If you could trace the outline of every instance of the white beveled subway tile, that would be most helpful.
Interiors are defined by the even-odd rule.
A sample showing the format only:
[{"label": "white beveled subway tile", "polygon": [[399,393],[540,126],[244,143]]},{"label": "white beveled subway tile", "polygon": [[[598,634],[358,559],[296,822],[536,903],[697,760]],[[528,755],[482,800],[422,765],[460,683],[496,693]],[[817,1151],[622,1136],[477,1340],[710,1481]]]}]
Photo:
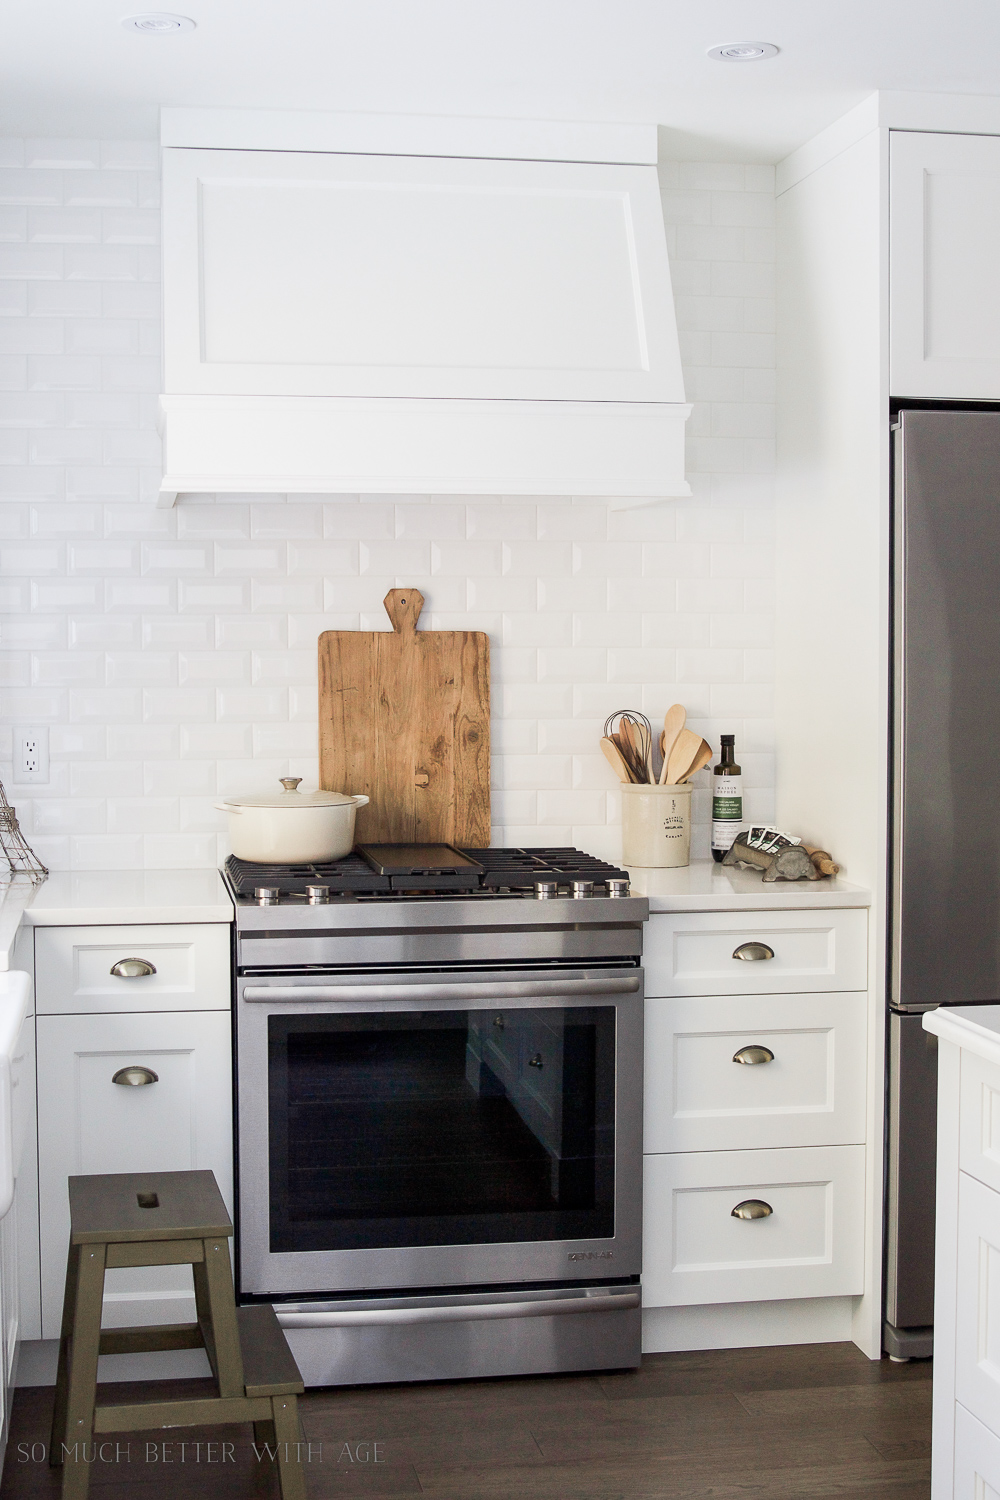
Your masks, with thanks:
[{"label": "white beveled subway tile", "polygon": [[212,722],[215,713],[216,693],[213,687],[186,687],[182,688],[149,688],[142,693],[142,719],[148,723]]},{"label": "white beveled subway tile", "polygon": [[34,537],[55,539],[61,537],[100,537],[102,528],[102,512],[99,505],[82,502],[63,504],[49,502],[44,504],[33,506],[30,514],[31,532]]},{"label": "white beveled subway tile", "polygon": [[552,754],[510,755],[503,756],[504,766],[504,784],[506,789],[517,790],[566,789],[572,785],[572,758],[567,755]]},{"label": "white beveled subway tile", "polygon": [[572,717],[588,720],[599,720],[603,731],[603,725],[608,716],[627,707],[640,707],[642,687],[640,682],[628,683],[605,683],[578,684],[573,688]]},{"label": "white beveled subway tile", "polygon": [[210,547],[203,545],[187,545],[174,542],[171,538],[152,542],[143,542],[141,549],[141,568],[144,575],[162,573],[173,577],[198,574],[208,574],[211,570]]},{"label": "white beveled subway tile", "polygon": [[136,469],[103,466],[83,467],[67,468],[65,477],[67,497],[97,498],[110,501],[138,499],[138,475]]},{"label": "white beveled subway tile", "polygon": [[179,755],[180,736],[176,725],[153,725],[136,722],[118,726],[109,726],[107,733],[108,757],[112,760],[174,759]]},{"label": "white beveled subway tile", "polygon": [[249,581],[232,579],[226,581],[196,582],[181,578],[178,585],[178,607],[181,611],[201,615],[217,611],[224,612],[242,612],[251,608],[251,590]]},{"label": "white beveled subway tile", "polygon": [[251,579],[251,590],[252,606],[254,610],[285,613],[298,612],[320,612],[323,607],[325,590],[329,585],[329,580],[318,578],[300,578],[293,581],[262,581],[256,578]]},{"label": "white beveled subway tile", "polygon": [[502,543],[495,541],[463,541],[431,543],[431,572],[436,575],[458,575],[470,577],[500,576],[502,569]]},{"label": "white beveled subway tile", "polygon": [[745,248],[745,233],[739,226],[709,225],[688,225],[677,225],[676,254],[678,259],[690,261],[742,260]]},{"label": "white beveled subway tile", "polygon": [[113,319],[159,319],[161,315],[161,294],[158,286],[146,283],[118,282],[109,282],[98,285],[100,297],[100,312],[103,317]]},{"label": "white beveled subway tile", "polygon": [[728,332],[718,331],[711,334],[712,362],[724,366],[735,366],[773,368],[775,364],[775,338],[773,334],[753,332]]},{"label": "white beveled subway tile", "polygon": [[210,650],[214,641],[214,621],[209,617],[160,617],[154,616],[141,622],[141,644],[148,648],[181,648]]},{"label": "white beveled subway tile", "polygon": [[254,725],[253,730],[253,754],[256,759],[280,759],[284,757],[311,758],[317,755],[317,734],[315,726],[307,723]]},{"label": "white beveled subway tile", "polygon": [[501,688],[507,684],[524,683],[532,684],[539,681],[538,659],[539,653],[535,648],[512,648],[500,647],[491,652],[491,674],[494,687]]},{"label": "white beveled subway tile", "polygon": [[589,718],[578,717],[550,720],[541,720],[538,724],[538,747],[541,752],[573,755],[599,749],[599,739],[603,736],[606,713],[599,717]]},{"label": "white beveled subway tile", "polygon": [[639,646],[642,642],[643,615],[636,613],[622,612],[604,613],[577,612],[572,617],[572,642],[577,647]]},{"label": "white beveled subway tile", "polygon": [[[341,577],[324,580],[322,600],[316,609],[306,604],[290,607],[288,614],[328,613],[342,615],[351,615],[376,608],[393,585],[393,575],[389,574],[380,579],[367,577]],[[383,612],[382,623],[386,629],[389,623]]]},{"label": "white beveled subway tile", "polygon": [[572,845],[613,865],[620,866],[622,862],[621,851],[621,830],[618,824],[607,823],[598,825],[592,824],[573,825],[570,830],[570,841]]},{"label": "white beveled subway tile", "polygon": [[59,427],[63,425],[67,397],[62,392],[18,392],[12,391],[5,394],[0,405],[0,426],[44,429],[50,427]]},{"label": "white beveled subway tile", "polygon": [[745,795],[745,817],[747,821],[774,825],[775,813],[775,794],[772,788],[748,788]]},{"label": "white beveled subway tile", "polygon": [[250,684],[250,652],[227,651],[207,649],[203,651],[182,651],[178,657],[178,679],[181,684],[210,684],[214,686],[223,683]]},{"label": "white beveled subway tile", "polygon": [[[391,586],[417,588],[422,594],[425,601],[421,617],[421,625],[427,628],[426,622],[437,616],[471,616],[476,612],[469,612],[467,604],[467,579],[460,575],[436,575],[428,578],[397,576]],[[383,611],[379,610],[377,614],[377,626],[362,626],[362,628],[380,628],[385,618]],[[474,623],[468,628],[487,628]]]},{"label": "white beveled subway tile", "polygon": [[639,577],[642,572],[643,548],[639,542],[604,542],[600,543],[579,543],[573,545],[573,570],[575,575],[598,579],[612,577]]},{"label": "white beveled subway tile", "polygon": [[271,540],[318,539],[323,537],[323,506],[302,499],[295,503],[253,503],[250,508],[250,533],[253,540]]},{"label": "white beveled subway tile", "polygon": [[491,806],[492,818],[495,823],[502,825],[520,824],[533,826],[536,822],[537,804],[537,791],[493,790],[491,796]]},{"label": "white beveled subway tile", "polygon": [[144,761],[141,766],[141,785],[138,790],[147,795],[170,797],[191,797],[214,796],[216,789],[216,763],[212,761],[165,760],[161,761]]},{"label": "white beveled subway tile", "polygon": [[650,542],[642,544],[643,562],[642,571],[647,577],[682,578],[708,577],[710,569],[711,558],[709,544],[700,542]]},{"label": "white beveled subway tile", "polygon": [[573,545],[568,541],[514,541],[503,543],[503,572],[508,575],[553,578],[570,575],[573,570]]},{"label": "white beveled subway tile", "polygon": [[0,573],[7,576],[25,576],[33,578],[46,574],[51,575],[63,572],[64,549],[57,543],[9,543],[0,547]]},{"label": "white beveled subway tile", "polygon": [[774,632],[774,614],[753,613],[713,614],[711,618],[711,645],[717,647],[751,647],[764,648],[772,645]]},{"label": "white beveled subway tile", "polygon": [[405,539],[391,542],[362,540],[359,545],[361,575],[389,575],[395,576],[399,574],[426,575],[430,574],[430,543],[426,541],[409,541]]},{"label": "white beveled subway tile", "polygon": [[67,642],[67,624],[65,619],[55,618],[14,616],[0,618],[0,642],[4,647],[21,650],[57,650],[65,647]]},{"label": "white beveled subway tile", "polygon": [[137,208],[129,209],[104,210],[100,215],[102,239],[108,244],[137,245],[158,245],[160,241],[160,215],[156,210]]},{"label": "white beveled subway tile", "polygon": [[189,869],[214,868],[217,863],[217,838],[214,834],[179,833],[175,834],[148,834],[143,837],[143,858],[145,869]]},{"label": "white beveled subway tile", "polygon": [[774,474],[776,458],[776,439],[748,438],[744,440],[744,467],[747,472],[770,476]]},{"label": "white beveled subway tile", "polygon": [[711,198],[712,223],[716,225],[768,228],[774,224],[775,200],[773,192],[733,192],[721,191],[712,193]]},{"label": "white beveled subway tile", "polygon": [[108,651],[105,660],[106,681],[108,685],[129,683],[144,686],[175,686],[177,682],[177,658],[175,652],[124,651]]},{"label": "white beveled subway tile", "polygon": [[603,610],[607,605],[608,582],[584,577],[550,577],[542,574],[535,581],[535,597],[537,610],[545,613],[586,611],[592,609]]},{"label": "white beveled subway tile", "polygon": [[61,355],[64,351],[64,329],[62,320],[55,318],[34,319],[14,317],[0,318],[0,355]]},{"label": "white beveled subway tile", "polygon": [[316,650],[287,650],[268,652],[252,652],[252,680],[254,684],[312,684],[317,679],[318,659]]},{"label": "white beveled subway tile", "polygon": [[158,283],[162,280],[161,248],[157,246],[136,246],[136,260],[139,280],[143,282]]},{"label": "white beveled subway tile", "polygon": [[61,355],[29,356],[27,366],[27,383],[29,389],[43,391],[50,390],[77,391],[98,389],[100,382],[100,360],[93,356]]},{"label": "white beveled subway tile", "polygon": [[70,868],[75,871],[124,870],[138,870],[144,867],[142,836],[81,835],[70,837]]},{"label": "white beveled subway tile", "polygon": [[604,501],[578,502],[553,500],[539,504],[537,510],[537,538],[543,541],[568,541],[582,543],[606,542],[608,532],[608,509]]},{"label": "white beveled subway tile", "polygon": [[98,140],[79,138],[29,137],[24,140],[24,161],[27,168],[66,169],[70,171],[94,169],[100,166],[100,149]]},{"label": "white beveled subway tile", "polygon": [[395,507],[390,503],[345,501],[328,501],[323,506],[323,534],[328,538],[371,542],[392,540],[395,535]]},{"label": "white beveled subway tile", "polygon": [[744,660],[743,680],[748,683],[773,683],[775,678],[775,666],[774,651],[770,649],[748,649],[743,652]]},{"label": "white beveled subway tile", "polygon": [[27,538],[31,533],[31,508],[26,502],[9,501],[0,507],[0,540],[12,541]]},{"label": "white beveled subway tile", "polygon": [[653,646],[644,646],[637,648],[614,648],[609,650],[607,678],[610,684],[651,683],[673,683],[676,679],[676,666],[679,653],[672,648]]},{"label": "white beveled subway tile", "polygon": [[138,688],[89,687],[69,690],[69,721],[75,723],[84,723],[88,722],[110,724],[114,722],[126,723],[138,721],[141,717],[142,691]]},{"label": "white beveled subway tile", "polygon": [[127,140],[101,140],[100,145],[100,166],[107,170],[130,170],[159,171],[159,150],[158,143],[154,141],[125,139]]},{"label": "white beveled subway tile", "polygon": [[466,535],[466,515],[464,505],[459,502],[442,501],[429,503],[411,502],[395,506],[395,537],[400,538],[438,542],[450,539],[464,539]]},{"label": "white beveled subway tile", "polygon": [[[26,305],[23,310],[24,314],[32,318],[63,318],[73,321],[100,317],[101,308],[100,288],[97,284],[39,281],[26,284]],[[17,284],[10,283],[11,289]]]},{"label": "white beveled subway tile", "polygon": [[139,417],[138,406],[135,396],[87,391],[89,392],[69,392],[59,398],[65,405],[65,421],[67,426],[89,429],[93,427],[134,428],[138,423]]},{"label": "white beveled subway tile", "polygon": [[[2,649],[0,653],[0,686],[11,687],[28,687],[33,679],[31,654],[26,650]],[[37,682],[44,683],[54,679],[36,678]],[[45,660],[44,656],[35,660]]]},{"label": "white beveled subway tile", "polygon": [[746,714],[742,722],[742,736],[739,742],[747,752],[754,752],[774,754],[776,747],[774,719],[770,716],[758,717]]},{"label": "white beveled subway tile", "polygon": [[711,431],[713,436],[752,438],[773,438],[775,428],[775,408],[773,404],[742,401],[731,403],[714,402],[711,407]]},{"label": "white beveled subway tile", "polygon": [[172,580],[135,579],[131,580],[107,580],[104,585],[105,593],[105,607],[109,612],[148,613],[174,610],[176,606],[176,586]]},{"label": "white beveled subway tile", "polygon": [[744,398],[744,372],[741,367],[721,368],[701,365],[684,371],[685,390],[688,401],[699,403],[739,401]]},{"label": "white beveled subway tile", "polygon": [[50,733],[50,755],[53,761],[66,760],[74,762],[78,760],[92,760],[104,762],[107,756],[108,735],[104,727],[91,725],[69,725],[64,723],[52,726]]},{"label": "white beveled subway tile", "polygon": [[745,187],[745,169],[743,165],[735,163],[686,162],[678,164],[678,180],[680,185],[688,191],[706,195],[719,191],[742,192]]},{"label": "white beveled subway tile", "polygon": [[215,807],[213,798],[202,796],[192,796],[179,798],[179,818],[178,825],[181,832],[188,834],[209,834],[216,835],[228,830],[228,818],[226,814]]},{"label": "white beveled subway tile", "polygon": [[504,577],[470,578],[465,581],[466,607],[472,613],[479,611],[493,613],[500,611],[534,612],[537,607],[537,581],[531,578]]},{"label": "white beveled subway tile", "polygon": [[101,220],[99,211],[94,210],[84,211],[51,206],[35,206],[28,209],[27,238],[29,242],[43,244],[99,244],[101,240]]},{"label": "white beveled subway tile", "polygon": [[714,579],[741,579],[765,581],[772,577],[774,570],[774,548],[768,543],[720,543],[712,544],[711,572]]},{"label": "white beveled subway tile", "polygon": [[244,723],[234,725],[213,723],[180,726],[179,751],[182,760],[209,760],[214,761],[251,759],[253,753],[251,727]]},{"label": "white beveled subway tile", "polygon": [[0,356],[0,391],[5,392],[19,393],[28,390],[27,356]]},{"label": "white beveled subway tile", "polygon": [[111,392],[151,392],[158,389],[160,382],[160,361],[158,357],[145,355],[127,356],[109,355],[101,358],[101,389]]},{"label": "white beveled subway tile", "polygon": [[633,506],[627,509],[608,511],[608,539],[614,541],[633,541],[637,542],[656,541],[670,542],[676,539],[676,509],[679,501]]},{"label": "white beveled subway tile", "polygon": [[61,613],[76,610],[99,610],[103,604],[103,585],[97,580],[76,580],[54,579],[45,581],[31,580],[31,608],[36,611]]},{"label": "white beveled subway tile", "polygon": [[245,503],[231,503],[221,504],[214,501],[209,505],[182,501],[177,506],[178,537],[202,541],[228,541],[250,539],[250,505]]},{"label": "white beveled subway tile", "polygon": [[293,685],[288,688],[288,712],[289,720],[304,724],[311,724],[315,727],[318,721],[318,700],[316,686],[313,682],[307,686]]},{"label": "white beveled subway tile", "polygon": [[63,201],[63,181],[61,173],[55,171],[37,170],[27,168],[13,169],[5,165],[0,170],[0,204],[41,204],[60,205]]},{"label": "white beveled subway tile", "polygon": [[39,686],[104,685],[104,658],[101,653],[74,651],[46,651],[33,657],[31,664],[31,680]]},{"label": "white beveled subway tile", "polygon": [[489,772],[491,789],[503,789],[506,785],[504,773],[504,763],[501,755],[495,753],[491,755]]},{"label": "white beveled subway tile", "polygon": [[774,713],[773,694],[773,685],[768,683],[747,684],[740,682],[711,685],[710,694],[711,713],[713,717],[768,717]]},{"label": "white beveled subway tile", "polygon": [[234,688],[224,687],[216,690],[216,715],[219,723],[251,723],[263,720],[275,722],[289,718],[288,691],[287,687],[259,688]]},{"label": "white beveled subway tile", "polygon": [[[218,616],[215,621],[215,644],[217,648],[256,648],[263,649],[284,647],[286,643],[297,644],[289,641],[291,619],[283,615],[253,615]],[[204,644],[209,647],[212,640],[208,640]],[[324,616],[313,617],[322,621]],[[319,628],[327,628],[321,624]]]},{"label": "white beveled subway tile", "polygon": [[776,534],[776,520],[773,508],[769,503],[760,505],[751,503],[744,508],[743,538],[745,542],[763,542],[774,543]]},{"label": "white beveled subway tile", "polygon": [[534,611],[530,613],[504,613],[501,618],[502,641],[505,647],[570,646],[573,638],[572,617],[568,612],[561,614],[550,613],[541,615]]},{"label": "white beveled subway tile", "polygon": [[602,824],[606,817],[607,802],[604,791],[576,791],[569,789],[559,791],[543,790],[538,793],[538,821],[540,825]]},{"label": "white beveled subway tile", "polygon": [[217,764],[217,782],[220,797],[230,797],[254,791],[278,791],[280,779],[288,774],[288,760],[286,756],[279,755],[271,758],[254,757],[249,760],[240,759],[229,761],[220,760]]},{"label": "white beveled subway tile", "polygon": [[420,624],[421,628],[448,631],[477,631],[489,635],[492,650],[500,650],[502,633],[503,617],[500,613],[488,613],[481,611],[451,611],[434,609],[429,614],[426,610],[422,612]]},{"label": "white beveled subway tile", "polygon": [[594,648],[562,648],[555,647],[538,649],[538,681],[550,683],[565,682],[605,682],[608,677],[609,658],[606,650]]},{"label": "white beveled subway tile", "polygon": [[466,534],[468,538],[483,541],[512,542],[518,540],[534,540],[537,536],[537,506],[528,503],[516,504],[508,501],[504,503],[480,501],[466,504]]},{"label": "white beveled subway tile", "polygon": [[706,296],[677,296],[675,300],[679,329],[709,331],[742,331],[744,327],[744,303],[742,298],[710,295]]},{"label": "white beveled subway tile", "polygon": [[723,649],[698,649],[682,648],[677,651],[677,682],[682,683],[690,682],[707,683],[742,682],[744,678],[744,654],[741,650]]},{"label": "white beveled subway tile", "polygon": [[161,208],[161,190],[160,173],[158,169],[154,171],[142,171],[138,173],[138,206],[142,208]]},{"label": "white beveled subway tile", "polygon": [[516,683],[503,687],[497,695],[500,714],[514,718],[539,718],[544,715],[561,714],[570,715],[573,710],[573,688],[567,684]]},{"label": "white beveled subway tile", "polygon": [[61,247],[30,245],[8,245],[0,245],[0,279],[11,279],[19,281],[46,280],[61,281],[64,270],[64,251]]},{"label": "white beveled subway tile", "polygon": [[348,576],[357,576],[359,569],[359,546],[356,542],[348,541],[343,543],[309,544],[301,545],[293,542],[288,545],[287,573],[291,576],[314,575],[318,574],[331,577]]},{"label": "white beveled subway tile", "polygon": [[678,543],[710,543],[713,539],[730,536],[740,539],[742,532],[742,510],[714,505],[683,503],[678,507],[676,515]]},{"label": "white beveled subway tile", "polygon": [[70,789],[74,796],[103,798],[111,796],[138,797],[143,793],[143,768],[139,762],[94,760],[74,762],[69,766]]},{"label": "white beveled subway tile", "polygon": [[740,748],[738,758],[742,771],[744,787],[772,789],[774,785],[775,775],[775,757],[773,753],[755,752]]},{"label": "white beveled subway tile", "polygon": [[85,354],[117,356],[130,356],[138,354],[138,325],[131,320],[72,319],[67,323],[65,352],[69,354]]},{"label": "white beveled subway tile", "polygon": [[503,755],[511,754],[534,755],[538,749],[538,730],[537,721],[533,719],[513,719],[496,717],[491,720],[491,745],[494,752]]},{"label": "white beveled subway tile", "polygon": [[67,546],[67,572],[72,575],[98,574],[102,575],[136,573],[138,569],[138,549],[131,543],[102,539],[98,541],[70,541]]},{"label": "white beveled subway tile", "polygon": [[32,809],[32,831],[48,835],[66,835],[99,833],[105,830],[105,801],[100,798],[58,798],[46,799],[34,798]]},{"label": "white beveled subway tile", "polygon": [[137,648],[141,645],[141,623],[138,617],[100,615],[69,616],[67,620],[68,643],[71,647],[109,650]]},{"label": "white beveled subway tile", "polygon": [[170,832],[176,829],[179,823],[178,799],[174,797],[156,796],[126,797],[109,798],[107,805],[107,830],[113,834],[132,834]]},{"label": "white beveled subway tile", "polygon": [[67,279],[91,282],[122,281],[136,281],[139,277],[139,272],[136,247],[97,245],[97,246],[69,246],[60,252],[64,258],[64,273]]},{"label": "white beveled subway tile", "polygon": [[287,573],[287,546],[282,542],[261,543],[250,545],[238,545],[218,543],[214,547],[214,570],[217,575],[233,575],[258,577],[262,575],[283,576]]},{"label": "white beveled subway tile", "polygon": [[[617,780],[615,773],[602,752],[598,750],[574,755],[572,759],[572,776],[571,785],[573,789],[606,791],[615,787]],[[597,741],[591,741],[592,746],[596,745]]]},{"label": "white beveled subway tile", "polygon": [[705,734],[700,721],[709,718],[711,699],[711,686],[705,683],[678,683],[667,679],[659,680],[651,679],[644,683],[639,694],[638,706],[660,729],[667,707],[676,702],[682,703],[687,712],[687,725],[693,732]]},{"label": "white beveled subway tile", "polygon": [[714,641],[711,634],[712,618],[708,613],[667,612],[646,612],[641,618],[641,642],[644,647],[707,647],[714,644],[735,644]]},{"label": "white beveled subway tile", "polygon": [[676,295],[708,295],[711,290],[711,262],[682,261],[672,257],[670,266],[672,287]]}]

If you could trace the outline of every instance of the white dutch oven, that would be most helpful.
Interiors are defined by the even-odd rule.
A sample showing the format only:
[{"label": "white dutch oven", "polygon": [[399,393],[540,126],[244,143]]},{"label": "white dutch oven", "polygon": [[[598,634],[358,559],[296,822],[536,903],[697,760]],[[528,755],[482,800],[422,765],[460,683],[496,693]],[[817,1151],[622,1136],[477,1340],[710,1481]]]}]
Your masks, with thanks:
[{"label": "white dutch oven", "polygon": [[353,846],[356,810],[368,804],[369,797],[322,790],[306,793],[297,790],[301,778],[281,778],[282,793],[237,796],[216,804],[216,808],[229,814],[229,828],[233,855],[246,861],[270,864],[301,864],[337,860],[349,854]]}]

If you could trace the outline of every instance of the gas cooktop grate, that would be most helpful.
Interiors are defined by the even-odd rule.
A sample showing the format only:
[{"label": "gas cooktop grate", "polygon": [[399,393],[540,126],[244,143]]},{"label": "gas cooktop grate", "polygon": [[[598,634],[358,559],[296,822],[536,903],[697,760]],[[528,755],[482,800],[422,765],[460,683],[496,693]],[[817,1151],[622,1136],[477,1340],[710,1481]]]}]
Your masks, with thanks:
[{"label": "gas cooktop grate", "polygon": [[[548,880],[567,886],[574,880],[593,880],[597,895],[610,879],[628,880],[628,872],[574,848],[509,848],[487,849],[464,848],[460,851],[483,867],[477,889],[466,894],[482,897],[509,892],[532,892],[537,881]],[[229,855],[224,868],[235,895],[253,900],[257,886],[277,888],[281,896],[304,896],[306,885],[327,885],[330,895],[353,894],[376,898],[398,896],[405,877],[380,875],[358,854],[353,853],[335,862],[300,865],[269,865],[246,862]],[[433,876],[419,883],[433,894]],[[413,889],[418,886],[418,878],[413,877]],[[460,893],[442,890],[441,895]]]}]

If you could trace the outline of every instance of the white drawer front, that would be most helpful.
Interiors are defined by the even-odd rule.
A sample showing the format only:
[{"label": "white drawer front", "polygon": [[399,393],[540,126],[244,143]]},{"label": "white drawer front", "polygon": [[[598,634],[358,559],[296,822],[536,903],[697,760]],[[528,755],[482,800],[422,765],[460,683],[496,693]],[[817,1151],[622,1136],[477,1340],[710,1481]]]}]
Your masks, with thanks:
[{"label": "white drawer front", "polygon": [[961,1054],[960,1153],[961,1169],[1000,1193],[1000,1069],[964,1049]]},{"label": "white drawer front", "polygon": [[[36,928],[36,992],[38,1014],[125,1012],[230,1008],[230,978],[230,930],[227,924],[174,924],[151,926]],[[136,977],[116,977],[111,971],[116,962],[130,958],[144,959],[156,969],[153,974]]]},{"label": "white drawer front", "polygon": [[[756,913],[653,913],[649,919],[644,945],[645,991],[648,996],[755,994],[851,990],[865,989],[867,982],[867,913],[860,909],[810,912]],[[771,958],[745,959],[735,955],[750,944],[763,944],[774,953]]]},{"label": "white drawer front", "polygon": [[[670,1306],[857,1294],[863,1290],[864,1188],[864,1149],[861,1145],[782,1150],[651,1155],[644,1157],[644,1248],[643,1305]],[[763,1202],[773,1210],[768,1217],[748,1219],[733,1217],[733,1208],[749,1199]]]},{"label": "white drawer front", "polygon": [[957,1398],[994,1432],[1000,1429],[1000,1195],[964,1173],[960,1173],[957,1248],[955,1388]]},{"label": "white drawer front", "polygon": [[[649,999],[645,1008],[645,1091],[644,1150],[648,1153],[684,1152],[861,1143],[865,1137],[866,993],[852,992],[834,995],[812,994],[786,996]],[[772,1061],[753,1061],[768,1052],[774,1056]],[[752,1060],[736,1062],[738,1054]]]},{"label": "white drawer front", "polygon": [[1000,1500],[1000,1439],[967,1411],[960,1403],[955,1406],[955,1423],[954,1500]]}]

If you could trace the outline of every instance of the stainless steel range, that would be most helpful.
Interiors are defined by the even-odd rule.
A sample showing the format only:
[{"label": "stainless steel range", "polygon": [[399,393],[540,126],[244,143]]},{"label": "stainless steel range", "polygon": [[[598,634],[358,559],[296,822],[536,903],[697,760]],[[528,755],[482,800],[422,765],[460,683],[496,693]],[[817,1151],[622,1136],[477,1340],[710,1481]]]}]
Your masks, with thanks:
[{"label": "stainless steel range", "polygon": [[229,859],[224,874],[235,902],[238,1149],[238,1274],[241,1299],[273,1301],[308,1385],[550,1372],[637,1365],[640,1352],[642,1041],[642,932],[648,901],[630,895],[626,873],[572,849],[456,850],[443,846],[365,846],[329,866],[271,868]]}]

